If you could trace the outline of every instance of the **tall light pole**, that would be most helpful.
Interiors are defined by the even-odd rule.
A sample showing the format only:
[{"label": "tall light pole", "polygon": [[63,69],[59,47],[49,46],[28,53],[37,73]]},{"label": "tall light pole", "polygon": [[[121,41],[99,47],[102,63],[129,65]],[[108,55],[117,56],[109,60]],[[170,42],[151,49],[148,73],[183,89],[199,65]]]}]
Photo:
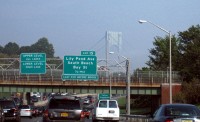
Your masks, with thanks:
[{"label": "tall light pole", "polygon": [[130,115],[130,61],[127,57],[125,60],[126,60],[126,92],[127,96],[126,109],[127,109],[126,114],[129,115]]},{"label": "tall light pole", "polygon": [[[110,100],[112,97],[112,81],[111,76],[109,71],[109,81],[110,85],[109,83],[110,87],[109,91],[110,93]],[[115,52],[109,52],[109,54],[113,54]]]},{"label": "tall light pole", "polygon": [[145,20],[139,20],[138,22],[142,24],[143,23],[147,23],[147,22],[158,28],[163,31],[167,33],[168,35],[169,33],[169,88],[170,86],[169,90],[170,104],[172,103],[172,58],[171,49],[172,51],[171,46],[171,32],[166,30],[166,29],[163,28],[149,21]]},{"label": "tall light pole", "polygon": [[[126,114],[129,115],[130,115],[130,60],[127,58],[123,56],[119,55],[117,55],[125,59],[126,63],[126,70],[125,68],[126,72]],[[115,52],[109,52],[109,54],[113,54]]]}]

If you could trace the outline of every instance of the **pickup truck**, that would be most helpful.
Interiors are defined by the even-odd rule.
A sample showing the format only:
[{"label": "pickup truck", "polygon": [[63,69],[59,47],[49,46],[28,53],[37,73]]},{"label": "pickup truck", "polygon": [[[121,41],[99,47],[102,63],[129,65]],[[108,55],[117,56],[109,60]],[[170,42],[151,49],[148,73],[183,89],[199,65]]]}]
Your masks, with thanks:
[{"label": "pickup truck", "polygon": [[93,122],[105,120],[114,121],[118,122],[119,120],[120,111],[118,106],[118,102],[115,100],[99,100],[97,103],[95,108],[94,109],[93,115],[92,118]]}]

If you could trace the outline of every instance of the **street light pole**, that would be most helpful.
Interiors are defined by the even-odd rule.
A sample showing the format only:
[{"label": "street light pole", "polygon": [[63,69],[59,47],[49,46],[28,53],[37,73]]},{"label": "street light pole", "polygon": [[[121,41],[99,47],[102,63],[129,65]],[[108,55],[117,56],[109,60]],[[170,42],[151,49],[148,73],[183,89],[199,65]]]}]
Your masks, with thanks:
[{"label": "street light pole", "polygon": [[126,112],[127,115],[130,115],[130,63],[129,59],[126,58],[126,85],[127,83],[126,88],[127,100],[126,107],[127,111]]},{"label": "street light pole", "polygon": [[[126,70],[126,114],[129,115],[130,115],[130,60],[124,56],[118,55],[119,56],[120,56],[125,59],[126,63],[126,69],[123,70]],[[109,54],[114,54],[114,52],[109,52]]]},{"label": "street light pole", "polygon": [[172,56],[171,52],[172,54],[171,49],[172,51],[171,46],[171,32],[166,30],[166,29],[163,28],[149,21],[143,20],[139,20],[138,22],[142,24],[142,23],[146,23],[147,22],[158,28],[163,31],[167,33],[168,35],[169,33],[169,90],[170,104],[172,103]]},{"label": "street light pole", "polygon": [[110,72],[109,73],[109,76],[110,88],[109,92],[110,90],[110,100],[112,97],[112,76]]}]

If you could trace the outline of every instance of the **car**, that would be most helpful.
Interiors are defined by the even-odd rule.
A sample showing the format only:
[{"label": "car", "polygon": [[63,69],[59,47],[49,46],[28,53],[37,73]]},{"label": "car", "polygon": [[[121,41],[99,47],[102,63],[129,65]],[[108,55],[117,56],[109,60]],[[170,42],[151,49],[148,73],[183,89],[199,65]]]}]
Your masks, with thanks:
[{"label": "car", "polygon": [[19,108],[20,112],[20,116],[32,118],[33,112],[32,111],[32,107],[29,105],[20,105]]},{"label": "car", "polygon": [[90,104],[90,100],[86,98],[85,100],[84,98],[83,104]]},{"label": "car", "polygon": [[40,115],[39,108],[36,106],[32,106],[32,108],[33,116],[36,117]]},{"label": "car", "polygon": [[36,96],[31,96],[31,102],[38,102],[38,97]]},{"label": "car", "polygon": [[46,109],[43,114],[43,122],[53,122],[70,120],[73,121],[83,121],[84,117],[84,114],[82,110],[82,106],[80,100],[78,100],[73,96],[53,96],[49,101],[46,107]]},{"label": "car", "polygon": [[95,100],[94,96],[90,95],[89,96],[88,94],[87,99],[89,99],[90,103],[94,103],[95,101]]},{"label": "car", "polygon": [[69,94],[65,92],[64,92],[63,92],[60,94],[64,96]]},{"label": "car", "polygon": [[81,101],[82,100],[81,97],[75,96],[74,96],[76,100],[80,100]]},{"label": "car", "polygon": [[4,106],[0,105],[0,122],[4,122],[4,118],[6,118],[4,116],[3,107]]},{"label": "car", "polygon": [[120,109],[119,109],[117,100],[108,100],[104,99],[106,100],[99,100],[97,103],[95,108],[93,112],[92,118],[93,122],[98,121],[119,121],[120,111]]},{"label": "car", "polygon": [[91,105],[89,106],[83,107],[84,118],[85,117],[89,119],[90,115],[91,115],[92,111],[94,108],[95,107]]},{"label": "car", "polygon": [[45,109],[45,106],[37,106],[39,114],[40,117],[43,113]]},{"label": "car", "polygon": [[4,120],[13,120],[19,122],[21,121],[20,112],[18,108],[13,100],[3,99],[1,101],[0,99],[0,104],[3,108],[4,118]]},{"label": "car", "polygon": [[153,115],[152,118],[151,122],[200,122],[200,110],[195,105],[189,104],[162,104],[156,111]]},{"label": "car", "polygon": [[14,97],[12,98],[16,105],[18,106],[22,104],[22,99],[21,101],[18,97]]},{"label": "car", "polygon": [[41,96],[39,92],[31,92],[31,97],[34,96],[36,96],[38,98],[42,97]]}]

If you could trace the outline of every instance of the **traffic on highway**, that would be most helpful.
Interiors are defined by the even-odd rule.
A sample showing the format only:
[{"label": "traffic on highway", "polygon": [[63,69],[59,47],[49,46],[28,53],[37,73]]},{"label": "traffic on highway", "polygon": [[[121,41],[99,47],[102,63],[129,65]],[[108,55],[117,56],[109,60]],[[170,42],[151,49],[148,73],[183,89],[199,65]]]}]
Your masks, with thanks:
[{"label": "traffic on highway", "polygon": [[[189,104],[163,104],[157,109],[153,115],[131,115],[127,116],[120,113],[120,108],[117,100],[120,96],[109,98],[109,94],[79,94],[57,93],[50,93],[46,96],[42,95],[42,97],[38,94],[31,94],[31,100],[28,102],[21,101],[18,97],[4,98],[0,99],[0,122],[12,121],[19,122],[62,122],[60,121],[67,122],[65,121],[74,122],[96,122],[100,121],[103,122],[112,122],[110,121],[119,122],[144,122],[142,121],[149,122],[176,122],[174,121],[181,122],[199,122],[200,110],[197,106]],[[36,95],[37,100],[36,101],[32,99]]]},{"label": "traffic on highway", "polygon": [[40,97],[39,93],[35,94],[30,93],[30,101],[25,103],[19,99],[15,97],[10,99],[8,98],[1,99],[0,102],[2,107],[1,110],[1,114],[0,118],[1,122],[7,121],[28,122],[42,122],[63,121],[71,121],[92,122],[99,121],[112,120],[119,121],[120,112],[117,100],[112,99],[114,100],[106,99],[98,100],[98,95],[77,95],[65,93],[50,93],[46,96]]}]

